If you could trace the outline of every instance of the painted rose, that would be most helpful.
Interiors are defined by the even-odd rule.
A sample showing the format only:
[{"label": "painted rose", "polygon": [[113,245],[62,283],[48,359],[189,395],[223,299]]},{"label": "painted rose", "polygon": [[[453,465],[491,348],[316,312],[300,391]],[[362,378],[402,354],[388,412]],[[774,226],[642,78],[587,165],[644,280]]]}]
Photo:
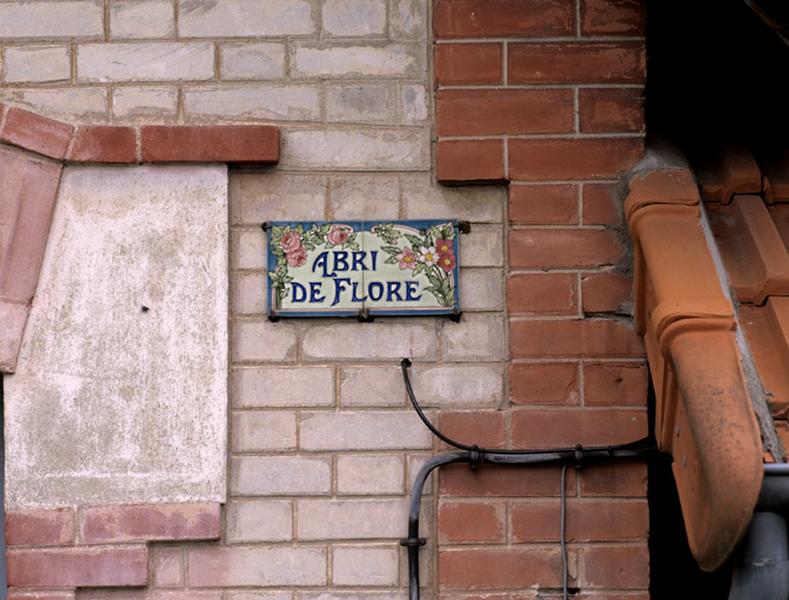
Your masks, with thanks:
[{"label": "painted rose", "polygon": [[290,230],[282,235],[280,242],[280,246],[285,253],[288,254],[300,248],[301,248],[301,237],[296,231]]},{"label": "painted rose", "polygon": [[290,252],[286,253],[286,258],[287,262],[290,267],[299,267],[303,265],[306,261],[307,257],[307,252],[301,245]]},{"label": "painted rose", "polygon": [[412,250],[408,248],[404,248],[403,251],[396,256],[396,259],[399,263],[399,268],[402,270],[412,270],[415,266],[417,262],[418,257]]},{"label": "painted rose", "polygon": [[428,266],[433,266],[437,262],[439,257],[435,247],[420,247],[420,253],[419,260],[424,263]]},{"label": "painted rose", "polygon": [[352,230],[350,227],[342,225],[332,225],[327,235],[327,241],[333,245],[339,245],[346,242]]},{"label": "painted rose", "polygon": [[452,240],[440,240],[435,241],[435,248],[439,255],[450,254],[454,253],[454,246]]},{"label": "painted rose", "polygon": [[456,259],[453,253],[445,253],[441,254],[438,260],[438,266],[444,271],[448,273],[453,270],[456,264]]}]

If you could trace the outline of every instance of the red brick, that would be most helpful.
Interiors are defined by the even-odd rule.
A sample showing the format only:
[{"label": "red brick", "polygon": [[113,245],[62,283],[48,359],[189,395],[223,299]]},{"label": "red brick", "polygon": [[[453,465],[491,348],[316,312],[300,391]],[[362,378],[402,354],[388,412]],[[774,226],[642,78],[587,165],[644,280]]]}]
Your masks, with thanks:
[{"label": "red brick", "polygon": [[551,133],[571,132],[573,128],[573,97],[571,90],[506,90],[440,90],[436,95],[437,130],[439,136],[487,136],[507,134]]},{"label": "red brick", "polygon": [[578,387],[578,366],[574,363],[536,364],[529,364],[515,363],[510,365],[510,399],[513,404],[546,405],[577,405],[580,397]]},{"label": "red brick", "polygon": [[509,314],[522,313],[561,314],[573,314],[577,312],[576,276],[571,273],[552,273],[548,274],[519,274],[511,275],[507,280],[507,302]]},{"label": "red brick", "polygon": [[509,190],[509,218],[512,223],[517,224],[550,225],[577,224],[578,214],[577,186],[561,184],[557,185],[510,185]]},{"label": "red brick", "polygon": [[8,590],[7,600],[75,600],[75,591],[30,591]]},{"label": "red brick", "polygon": [[583,35],[643,35],[645,31],[645,13],[646,3],[641,0],[583,0],[581,4],[581,29]]},{"label": "red brick", "polygon": [[[566,539],[570,542],[582,542],[633,541],[646,539],[649,526],[648,509],[645,501],[595,501],[571,502],[567,503],[566,524]],[[514,503],[511,510],[512,540],[517,543],[554,542],[559,540],[560,531],[559,527],[560,509],[558,499],[547,501],[525,502]]]},{"label": "red brick", "polygon": [[632,280],[629,276],[619,273],[590,273],[582,276],[583,311],[589,313],[612,312],[629,313],[631,309],[632,293]]},{"label": "red brick", "polygon": [[572,447],[579,443],[585,446],[598,445],[606,445],[629,442],[642,438],[647,434],[647,418],[645,410],[601,409],[554,409],[550,410],[529,408],[512,411],[512,443],[514,447]]},{"label": "red brick", "polygon": [[486,542],[490,543],[503,542],[505,537],[505,508],[503,503],[481,502],[450,502],[442,501],[439,506],[438,513],[439,543],[456,542]]},{"label": "red brick", "polygon": [[497,411],[473,412],[443,412],[440,417],[441,430],[449,437],[458,441],[485,447],[501,447],[506,445],[506,431],[503,413]]},{"label": "red brick", "polygon": [[510,349],[513,357],[532,358],[544,358],[561,357],[565,358],[618,357],[643,356],[643,347],[641,339],[636,333],[631,323],[608,319],[574,319],[570,320],[526,321],[510,321]]},{"label": "red brick", "polygon": [[585,404],[601,406],[646,406],[647,400],[647,366],[642,364],[616,364],[605,363],[601,364],[584,364],[584,392]]},{"label": "red brick", "polygon": [[63,545],[72,543],[74,539],[74,515],[72,510],[68,508],[44,510],[12,511],[6,513],[5,521],[6,542],[9,546],[22,545]]},{"label": "red brick", "polygon": [[574,3],[569,0],[435,0],[433,18],[436,38],[461,38],[523,36],[556,36],[573,35]]},{"label": "red brick", "polygon": [[638,589],[646,589],[649,584],[649,558],[646,544],[635,545],[604,547],[587,547],[583,549],[583,555],[581,575],[581,586],[591,588]]},{"label": "red brick", "polygon": [[511,231],[509,237],[510,264],[512,268],[537,268],[541,269],[560,268],[595,268],[615,264],[624,257],[625,247],[615,231],[598,229],[568,229],[520,229]]},{"label": "red brick", "polygon": [[588,225],[618,225],[622,223],[621,210],[622,202],[617,191],[617,187],[613,184],[595,183],[588,183],[583,185],[583,224]]},{"label": "red brick", "polygon": [[626,88],[624,89],[582,89],[579,93],[579,106],[580,128],[582,132],[602,133],[607,132],[644,132],[643,90],[639,89]]},{"label": "red brick", "polygon": [[534,586],[547,587],[558,587],[561,581],[561,561],[559,548],[532,549],[520,548],[492,548],[488,549],[454,549],[440,550],[438,560],[439,584],[449,589],[496,589],[525,588]]},{"label": "red brick", "polygon": [[481,43],[477,44],[441,44],[435,47],[434,64],[436,82],[441,85],[476,84],[497,84],[503,82],[503,49],[501,43]]},{"label": "red brick", "polygon": [[130,127],[112,126],[89,126],[78,128],[72,145],[67,156],[67,160],[77,162],[116,163],[136,163],[136,142],[134,129]]},{"label": "red brick", "polygon": [[54,548],[27,550],[11,550],[7,552],[8,586],[54,588],[140,586],[146,585],[148,578],[148,552],[146,546],[86,547]]},{"label": "red brick", "polygon": [[505,176],[504,171],[503,140],[476,140],[448,141],[438,141],[436,162],[437,178],[440,183],[502,182]]},{"label": "red brick", "polygon": [[280,148],[279,141],[279,131],[277,127],[263,125],[255,126],[146,126],[141,128],[142,160],[146,162],[224,162],[228,163],[241,162],[276,163],[279,159]]},{"label": "red brick", "polygon": [[[545,466],[509,467],[503,466],[483,465],[473,472],[467,465],[450,465],[439,469],[440,493],[444,496],[473,497],[507,496],[520,497],[559,496],[561,468],[556,466]],[[567,484],[570,489],[575,485],[573,472],[567,472]]]},{"label": "red brick", "polygon": [[133,541],[150,541],[201,540],[218,539],[220,534],[220,505],[215,503],[162,504],[90,507],[83,510],[80,515],[80,532],[82,540],[86,543],[113,543]]},{"label": "red brick", "polygon": [[12,107],[7,110],[5,119],[0,127],[0,141],[15,145],[51,158],[60,159],[64,158],[73,133],[73,126],[21,109]]},{"label": "red brick", "polygon": [[590,465],[584,467],[580,473],[582,496],[591,497],[646,497],[647,488],[647,469],[645,464],[636,461],[613,464]]},{"label": "red brick", "polygon": [[605,83],[636,83],[644,80],[646,63],[645,49],[643,42],[628,42],[624,43],[529,43],[521,44],[513,43],[508,46],[508,82],[512,84],[535,83],[567,83],[582,84]]},{"label": "red brick", "polygon": [[545,180],[594,179],[613,178],[619,176],[633,166],[643,155],[643,143],[642,139],[626,138],[616,138],[606,139],[596,138],[591,139],[531,140],[514,139],[509,141],[509,150],[510,178],[514,180],[532,181]]}]

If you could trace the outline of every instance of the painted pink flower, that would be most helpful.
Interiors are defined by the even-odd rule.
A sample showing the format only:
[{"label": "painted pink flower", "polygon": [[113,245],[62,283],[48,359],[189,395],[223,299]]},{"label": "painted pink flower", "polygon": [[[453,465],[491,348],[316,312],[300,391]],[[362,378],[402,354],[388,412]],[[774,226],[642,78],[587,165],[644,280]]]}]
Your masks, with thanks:
[{"label": "painted pink flower", "polygon": [[435,246],[436,252],[440,255],[449,254],[453,254],[454,250],[454,246],[452,240],[444,240],[440,239],[435,241]]},{"label": "painted pink flower", "polygon": [[346,242],[352,231],[350,227],[343,225],[332,225],[327,235],[327,241],[333,245],[339,245]]},{"label": "painted pink flower", "polygon": [[290,230],[281,236],[280,246],[285,253],[288,254],[300,248],[301,248],[301,237],[296,231]]},{"label": "painted pink flower", "polygon": [[443,270],[448,273],[452,271],[456,264],[456,259],[453,253],[440,254],[437,265]]},{"label": "painted pink flower", "polygon": [[289,266],[294,267],[299,267],[303,265],[306,261],[307,257],[307,252],[301,245],[290,252],[286,252],[286,259]]},{"label": "painted pink flower", "polygon": [[402,270],[411,270],[415,268],[417,261],[418,257],[412,250],[408,248],[404,248],[402,252],[397,255],[396,258],[399,262],[399,268]]}]

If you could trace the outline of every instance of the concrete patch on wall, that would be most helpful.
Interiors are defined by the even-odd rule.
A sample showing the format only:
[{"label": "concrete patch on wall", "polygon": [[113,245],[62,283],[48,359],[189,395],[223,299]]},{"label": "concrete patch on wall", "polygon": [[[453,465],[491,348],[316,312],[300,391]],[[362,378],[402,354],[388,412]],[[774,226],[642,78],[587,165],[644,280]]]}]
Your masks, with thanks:
[{"label": "concrete patch on wall", "polygon": [[36,298],[25,333],[16,374],[5,378],[7,506],[20,507],[225,499],[227,375],[227,174],[225,165],[193,167],[69,167],[65,169]]}]

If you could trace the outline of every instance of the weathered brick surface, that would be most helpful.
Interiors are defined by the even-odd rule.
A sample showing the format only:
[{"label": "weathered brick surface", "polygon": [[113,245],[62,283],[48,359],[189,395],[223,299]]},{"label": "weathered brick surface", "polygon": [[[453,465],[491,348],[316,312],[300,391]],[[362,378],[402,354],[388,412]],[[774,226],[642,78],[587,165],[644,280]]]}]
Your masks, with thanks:
[{"label": "weathered brick surface", "polygon": [[10,546],[38,546],[63,545],[72,543],[74,539],[74,513],[72,509],[63,508],[59,509],[37,510],[7,512],[5,518],[6,543]]}]

